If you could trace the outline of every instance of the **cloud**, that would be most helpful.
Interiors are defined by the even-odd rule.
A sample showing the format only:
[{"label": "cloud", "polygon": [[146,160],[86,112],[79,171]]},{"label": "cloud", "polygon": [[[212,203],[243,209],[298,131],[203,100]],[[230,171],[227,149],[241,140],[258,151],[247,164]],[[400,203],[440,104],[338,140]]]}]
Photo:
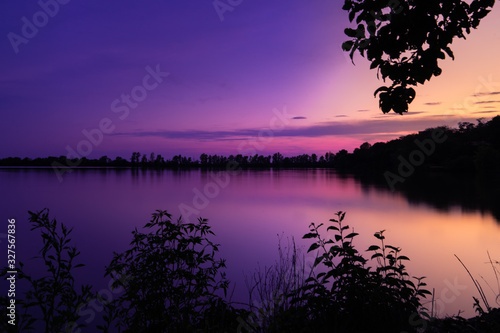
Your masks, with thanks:
[{"label": "cloud", "polygon": [[341,114],[342,115],[337,115],[334,117],[340,118],[347,117],[349,116],[345,115]]},{"label": "cloud", "polygon": [[[401,117],[401,115],[394,113],[387,113],[389,114],[385,114],[376,116],[372,116],[371,118],[376,119],[387,119],[387,117],[392,117],[396,118]],[[409,116],[421,114],[425,113],[427,112],[421,111],[412,111],[405,113],[404,116]]]},{"label": "cloud", "polygon": [[357,110],[357,112],[368,112],[371,110],[365,109],[359,109],[361,110]]},{"label": "cloud", "polygon": [[402,132],[417,132],[423,129],[428,128],[445,125],[452,126],[456,126],[457,122],[469,120],[474,121],[474,116],[469,119],[462,118],[458,119],[454,118],[449,120],[449,123],[444,124],[442,119],[429,118],[423,119],[415,119],[387,118],[383,120],[376,119],[349,122],[331,121],[303,127],[291,127],[280,130],[271,130],[268,128],[246,128],[233,130],[217,131],[195,130],[170,131],[168,130],[126,132],[111,134],[118,136],[147,137],[159,137],[169,139],[222,141],[241,140],[259,137],[263,135],[268,136],[270,131],[273,137],[318,138],[316,137],[335,136],[376,135],[382,133],[388,135],[395,135]]},{"label": "cloud", "polygon": [[481,111],[473,112],[473,114],[477,114],[490,113],[497,113],[500,111],[496,110],[492,110],[490,111]]},{"label": "cloud", "polygon": [[500,91],[495,91],[493,92],[487,92],[474,94],[473,96],[485,96],[500,95]]},{"label": "cloud", "polygon": [[487,104],[500,103],[500,101],[496,100],[490,100],[486,101],[480,101],[473,103],[476,104]]},{"label": "cloud", "polygon": [[290,119],[296,120],[303,119],[307,119],[307,117],[301,116],[297,116]]},{"label": "cloud", "polygon": [[423,104],[431,106],[443,104],[440,102],[428,102]]},{"label": "cloud", "polygon": [[429,117],[436,118],[447,118],[452,117],[455,115],[450,113],[448,114],[437,114],[429,115]]}]

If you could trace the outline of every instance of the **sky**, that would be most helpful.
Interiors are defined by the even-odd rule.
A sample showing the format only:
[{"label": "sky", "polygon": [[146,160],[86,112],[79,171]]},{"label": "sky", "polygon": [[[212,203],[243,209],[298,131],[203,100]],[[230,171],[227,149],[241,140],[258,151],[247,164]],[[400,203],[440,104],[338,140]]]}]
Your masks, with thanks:
[{"label": "sky", "polygon": [[308,0],[209,0],[203,1],[171,0],[142,1],[50,0],[33,1],[5,0],[0,3],[0,141],[0,158],[12,156],[31,157],[60,156],[98,158],[102,156],[130,158],[132,152],[155,153],[171,159],[175,153],[198,158],[201,153],[232,155],[272,154],[277,151],[286,156],[352,150],[364,142],[384,141],[431,127],[443,125],[454,127],[460,121],[474,121],[478,118],[488,119],[500,113],[500,10],[496,7],[465,40],[455,40],[452,46],[456,58],[441,61],[442,74],[416,89],[417,96],[406,115],[382,114],[372,93],[383,84],[364,58],[356,56],[353,64],[340,45],[347,39],[342,30],[350,25],[340,1]]}]

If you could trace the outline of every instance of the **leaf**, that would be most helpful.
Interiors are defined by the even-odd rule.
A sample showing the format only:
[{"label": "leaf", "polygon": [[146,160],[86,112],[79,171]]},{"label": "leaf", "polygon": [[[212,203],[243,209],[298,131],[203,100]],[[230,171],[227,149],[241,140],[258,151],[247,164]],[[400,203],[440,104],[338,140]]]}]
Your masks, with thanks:
[{"label": "leaf", "polygon": [[370,66],[370,69],[373,69],[377,67],[382,63],[383,63],[383,60],[379,59],[374,59],[376,60],[373,60]]},{"label": "leaf", "polygon": [[310,277],[306,279],[305,282],[305,283],[309,283],[317,280],[313,277]]},{"label": "leaf", "polygon": [[303,238],[304,239],[311,238],[315,238],[319,235],[316,233],[308,233],[304,235]]},{"label": "leaf", "polygon": [[351,233],[344,237],[347,238],[353,238],[358,235],[360,234],[354,232],[352,233]]},{"label": "leaf", "polygon": [[355,12],[353,11],[352,10],[349,14],[349,21],[352,22],[355,17]]},{"label": "leaf", "polygon": [[446,45],[443,49],[448,55],[448,56],[452,58],[453,61],[454,59],[454,55],[451,49],[447,46]]},{"label": "leaf", "polygon": [[397,252],[400,252],[401,250],[401,248],[398,248],[390,245],[386,245],[386,248],[389,248]]},{"label": "leaf", "polygon": [[353,37],[353,38],[357,37],[358,31],[351,28],[346,28],[344,31],[345,35],[347,35],[349,37]]},{"label": "leaf", "polygon": [[307,252],[308,253],[317,249],[321,246],[320,245],[316,243],[313,243],[310,247]]},{"label": "leaf", "polygon": [[346,213],[341,211],[338,212],[339,216],[339,221],[343,221],[344,218]]},{"label": "leaf", "polygon": [[376,90],[375,90],[374,94],[375,98],[377,94],[378,93],[382,91],[387,92],[391,89],[389,87],[383,86],[381,87],[380,87]]},{"label": "leaf", "polygon": [[381,233],[378,232],[373,235],[378,239],[382,240],[385,239],[385,235],[384,237]]},{"label": "leaf", "polygon": [[380,247],[376,245],[372,245],[365,251],[372,251],[379,250],[380,248]]},{"label": "leaf", "polygon": [[343,41],[342,47],[343,51],[350,51],[354,44],[354,42],[352,41],[345,41],[344,43]]},{"label": "leaf", "polygon": [[316,258],[313,265],[315,267],[320,263],[322,262],[323,258],[324,257],[320,256]]}]

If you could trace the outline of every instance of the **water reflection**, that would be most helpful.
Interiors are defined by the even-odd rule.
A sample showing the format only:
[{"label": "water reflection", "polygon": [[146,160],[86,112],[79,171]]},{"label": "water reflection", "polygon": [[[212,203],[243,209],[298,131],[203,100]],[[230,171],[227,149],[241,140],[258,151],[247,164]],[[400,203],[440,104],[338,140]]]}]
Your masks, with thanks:
[{"label": "water reflection", "polygon": [[[480,212],[484,214],[492,214],[500,224],[500,175],[496,174],[484,175],[476,177],[468,174],[448,173],[427,173],[424,175],[415,175],[407,179],[404,183],[397,186],[395,192],[402,194],[409,203],[413,205],[419,205],[424,204],[441,211],[447,212],[459,208],[466,212]],[[382,192],[394,192],[389,187],[385,181],[379,178],[367,177],[355,177],[360,181],[363,192],[366,193],[374,189],[374,188]],[[348,179],[353,175],[341,175],[341,177]]]},{"label": "water reflection", "polygon": [[[28,210],[36,211],[48,207],[58,220],[74,228],[73,238],[87,266],[78,276],[100,288],[108,282],[102,280],[103,270],[111,258],[113,251],[122,252],[129,246],[131,231],[144,225],[156,209],[166,209],[175,216],[180,215],[179,206],[184,204],[193,208],[195,217],[201,216],[209,219],[221,248],[221,256],[227,259],[228,277],[236,286],[233,300],[246,301],[244,276],[259,265],[270,265],[276,260],[279,235],[294,237],[298,246],[307,249],[311,242],[300,239],[308,230],[309,222],[327,222],[339,210],[347,211],[346,220],[360,234],[355,243],[361,252],[376,242],[372,234],[385,228],[389,244],[402,247],[404,254],[410,257],[409,270],[412,275],[427,276],[429,286],[434,287],[441,300],[454,300],[441,306],[441,314],[457,314],[458,310],[466,310],[465,316],[473,315],[472,296],[477,294],[468,276],[453,255],[458,254],[477,278],[479,273],[487,278],[492,270],[485,263],[488,249],[494,259],[500,259],[499,239],[500,233],[498,196],[500,187],[493,179],[471,181],[457,176],[444,177],[439,175],[422,179],[410,178],[404,188],[391,192],[385,184],[369,179],[355,179],[351,176],[341,176],[329,169],[301,170],[246,170],[236,175],[227,175],[228,183],[213,196],[208,197],[203,207],[195,207],[193,200],[213,179],[214,173],[204,170],[76,169],[66,175],[61,184],[52,169],[35,169],[0,169],[2,216],[19,219],[18,230],[19,257],[26,261],[36,253],[40,241],[26,223]],[[463,286],[456,294],[450,293],[449,284]]]}]

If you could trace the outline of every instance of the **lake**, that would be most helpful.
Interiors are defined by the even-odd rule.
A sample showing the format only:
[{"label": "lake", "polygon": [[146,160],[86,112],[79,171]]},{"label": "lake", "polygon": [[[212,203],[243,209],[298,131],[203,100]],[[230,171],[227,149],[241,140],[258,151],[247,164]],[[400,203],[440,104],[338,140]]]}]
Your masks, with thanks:
[{"label": "lake", "polygon": [[[79,262],[87,264],[77,272],[79,281],[94,284],[96,290],[106,288],[109,278],[103,278],[104,268],[110,261],[114,251],[121,252],[128,248],[132,229],[143,227],[157,208],[166,210],[177,218],[181,212],[192,221],[201,216],[208,219],[216,235],[215,241],[220,244],[220,255],[227,260],[227,274],[234,288],[233,301],[248,301],[244,276],[250,274],[259,266],[271,265],[278,258],[278,241],[284,246],[293,237],[304,253],[311,241],[302,239],[310,223],[327,222],[339,210],[346,211],[346,221],[359,235],[353,244],[369,258],[369,254],[363,251],[379,241],[372,234],[383,229],[387,244],[402,247],[402,253],[411,259],[407,266],[411,276],[425,276],[429,289],[435,288],[436,310],[440,316],[462,313],[466,318],[474,315],[472,296],[479,296],[466,271],[454,256],[458,256],[482,285],[491,304],[495,306],[495,296],[498,292],[497,282],[488,260],[488,250],[493,260],[500,260],[500,224],[495,215],[495,202],[483,206],[480,194],[462,201],[452,199],[460,196],[455,188],[442,195],[430,187],[422,191],[392,192],[386,186],[366,183],[349,176],[342,176],[329,169],[287,170],[251,170],[233,174],[196,170],[77,169],[64,175],[62,183],[50,168],[0,169],[1,199],[1,217],[4,221],[0,236],[1,246],[6,246],[7,219],[16,218],[17,259],[24,262],[28,270],[36,270],[38,266],[31,258],[40,248],[41,240],[37,231],[29,232],[27,210],[38,211],[46,207],[50,209],[50,216],[73,228],[72,240],[81,253]],[[449,201],[438,200],[436,196],[450,197]],[[305,259],[309,264],[314,258],[310,253]]]}]

